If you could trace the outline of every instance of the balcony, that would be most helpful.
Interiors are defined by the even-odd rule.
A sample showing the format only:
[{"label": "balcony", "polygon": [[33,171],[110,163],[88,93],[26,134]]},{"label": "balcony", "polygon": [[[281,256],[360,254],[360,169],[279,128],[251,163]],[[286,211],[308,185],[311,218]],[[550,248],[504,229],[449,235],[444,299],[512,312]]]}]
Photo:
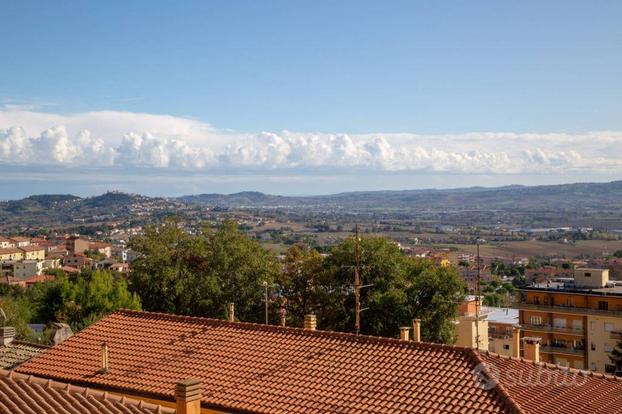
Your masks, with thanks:
[{"label": "balcony", "polygon": [[582,328],[564,327],[560,327],[548,325],[540,325],[522,324],[521,329],[528,331],[549,332],[556,333],[554,332],[573,335],[584,336],[586,331]]},{"label": "balcony", "polygon": [[581,315],[587,315],[585,314],[595,315],[617,317],[622,317],[622,311],[607,310],[603,310],[590,308],[567,306],[524,303],[519,303],[517,307],[521,310],[532,310],[550,313],[561,313]]},{"label": "balcony", "polygon": [[560,346],[546,345],[542,345],[544,346],[540,346],[540,352],[545,353],[561,354],[579,356],[584,356],[585,352],[585,348],[575,348]]}]

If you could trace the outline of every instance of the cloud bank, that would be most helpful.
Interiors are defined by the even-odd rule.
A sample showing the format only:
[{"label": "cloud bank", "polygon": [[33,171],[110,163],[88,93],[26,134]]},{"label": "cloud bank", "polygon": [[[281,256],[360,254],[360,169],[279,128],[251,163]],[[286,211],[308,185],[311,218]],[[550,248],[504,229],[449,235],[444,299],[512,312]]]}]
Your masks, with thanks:
[{"label": "cloud bank", "polygon": [[622,132],[558,133],[518,133],[496,132],[436,135],[382,133],[354,134],[296,132],[289,131],[246,133],[218,129],[206,123],[191,119],[162,115],[107,111],[63,115],[8,109],[0,112],[0,165],[65,167],[70,166],[151,168],[190,171],[305,171],[311,175],[315,171],[362,170],[372,172],[405,172],[509,174],[547,174],[573,171],[622,173],[622,159],[618,156],[622,143]]}]

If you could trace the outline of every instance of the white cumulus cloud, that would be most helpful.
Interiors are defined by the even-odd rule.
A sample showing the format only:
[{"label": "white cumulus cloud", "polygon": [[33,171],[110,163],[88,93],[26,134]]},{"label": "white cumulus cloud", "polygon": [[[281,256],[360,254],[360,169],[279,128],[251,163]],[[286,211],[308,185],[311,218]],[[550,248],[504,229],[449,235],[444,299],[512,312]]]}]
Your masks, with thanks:
[{"label": "white cumulus cloud", "polygon": [[412,133],[390,134],[355,134],[294,132],[290,131],[242,133],[216,129],[209,124],[195,120],[165,115],[104,111],[65,115],[33,112],[19,109],[0,110],[0,165],[88,166],[175,169],[194,171],[229,170],[303,170],[307,171],[355,169],[394,172],[399,171],[501,174],[542,173],[560,173],[583,170],[612,173],[622,172],[622,162],[617,155],[622,144],[622,132],[558,133],[522,133],[492,132],[434,135],[423,135]]}]

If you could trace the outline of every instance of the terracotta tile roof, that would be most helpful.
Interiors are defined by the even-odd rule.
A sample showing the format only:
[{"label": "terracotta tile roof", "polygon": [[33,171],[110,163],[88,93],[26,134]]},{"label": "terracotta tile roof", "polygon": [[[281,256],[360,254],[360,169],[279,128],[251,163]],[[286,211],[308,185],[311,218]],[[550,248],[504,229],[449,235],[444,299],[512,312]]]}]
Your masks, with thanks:
[{"label": "terracotta tile roof", "polygon": [[503,390],[510,396],[512,404],[521,412],[537,414],[570,413],[611,414],[622,413],[622,378],[573,369],[564,368],[554,365],[501,356],[489,353],[477,355],[488,368]]},{"label": "terracotta tile roof", "polygon": [[55,280],[55,276],[53,275],[47,275],[43,274],[41,275],[34,275],[27,278],[23,279],[23,282],[27,285],[32,285],[38,283],[42,283]]},{"label": "terracotta tile roof", "polygon": [[[201,378],[204,384],[202,402],[205,407],[260,413],[301,413],[340,412],[373,413],[467,412],[480,413],[622,413],[622,380],[522,360],[477,353],[471,349],[348,334],[242,323],[233,323],[211,319],[132,311],[119,311],[91,326],[68,340],[20,366],[16,371],[139,396],[172,400],[175,382],[188,377]],[[101,344],[108,343],[110,368],[106,374],[100,374]],[[548,382],[539,382],[542,370],[552,375]],[[566,378],[572,374],[578,379],[568,386]]]},{"label": "terracotta tile roof", "polygon": [[[188,377],[200,378],[204,381],[203,404],[208,407],[240,411],[271,413],[346,412],[373,413],[456,412],[493,413],[508,412],[502,395],[493,390],[483,390],[473,379],[474,353],[468,349],[346,334],[288,328],[134,311],[120,311],[107,317],[19,368],[20,372],[111,390],[172,400],[175,382]],[[96,374],[101,367],[101,344],[104,340],[108,344],[110,368],[106,374]]]},{"label": "terracotta tile roof", "polygon": [[20,250],[26,252],[45,251],[45,248],[41,246],[33,245],[27,245],[29,246],[24,246],[17,248]]},{"label": "terracotta tile roof", "polygon": [[39,354],[49,348],[49,347],[41,345],[18,341],[14,341],[5,346],[0,345],[0,369],[8,369],[13,368]]},{"label": "terracotta tile roof", "polygon": [[21,249],[20,251],[20,248],[10,247],[8,248],[0,248],[0,254],[8,254],[23,253]]},{"label": "terracotta tile roof", "polygon": [[81,414],[85,413],[94,414],[174,414],[176,410],[114,395],[103,392],[16,373],[11,371],[0,370],[0,414]]}]

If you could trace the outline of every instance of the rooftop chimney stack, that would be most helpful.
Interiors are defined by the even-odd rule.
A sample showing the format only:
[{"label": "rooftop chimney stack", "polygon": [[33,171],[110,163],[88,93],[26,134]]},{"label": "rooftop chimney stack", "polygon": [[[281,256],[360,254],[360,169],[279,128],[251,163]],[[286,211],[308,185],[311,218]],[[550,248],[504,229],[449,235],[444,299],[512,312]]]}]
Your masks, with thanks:
[{"label": "rooftop chimney stack", "polygon": [[512,330],[511,351],[512,357],[520,358],[520,327],[518,326],[513,326]]},{"label": "rooftop chimney stack", "polygon": [[3,326],[4,327],[0,327],[0,339],[2,342],[2,346],[7,346],[11,344],[15,338],[16,334],[15,328],[11,327]]},{"label": "rooftop chimney stack", "polygon": [[420,331],[421,320],[419,319],[413,319],[413,341],[418,342],[422,341],[421,340],[421,336]]},{"label": "rooftop chimney stack", "polygon": [[286,325],[286,318],[287,312],[285,308],[283,306],[280,311],[280,325],[283,327],[287,326]]},{"label": "rooftop chimney stack", "polygon": [[228,321],[230,322],[234,322],[235,320],[235,307],[234,303],[229,303],[229,308]]},{"label": "rooftop chimney stack", "polygon": [[307,330],[316,330],[317,324],[316,315],[312,314],[306,314],[304,318],[304,329]]},{"label": "rooftop chimney stack", "polygon": [[107,342],[103,342],[101,345],[101,350],[102,364],[101,368],[100,373],[107,373],[109,370],[108,348]]},{"label": "rooftop chimney stack", "polygon": [[408,341],[409,339],[409,334],[410,328],[408,327],[400,327],[400,340],[404,341]]},{"label": "rooftop chimney stack", "polygon": [[200,404],[203,390],[202,380],[190,378],[177,382],[175,394],[176,402],[176,414],[200,414],[201,408]]},{"label": "rooftop chimney stack", "polygon": [[521,340],[523,340],[524,346],[524,358],[532,361],[539,362],[540,344],[540,337],[525,337]]}]

